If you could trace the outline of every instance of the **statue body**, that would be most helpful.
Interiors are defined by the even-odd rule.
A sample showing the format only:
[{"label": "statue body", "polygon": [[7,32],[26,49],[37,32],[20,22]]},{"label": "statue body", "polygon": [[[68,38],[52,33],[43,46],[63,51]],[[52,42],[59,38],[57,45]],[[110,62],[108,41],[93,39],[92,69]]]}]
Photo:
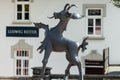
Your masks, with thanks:
[{"label": "statue body", "polygon": [[45,51],[43,60],[42,61],[43,65],[42,67],[41,78],[45,77],[44,76],[45,70],[48,60],[49,57],[52,51],[61,52],[66,52],[66,58],[69,62],[69,63],[65,72],[65,77],[69,75],[70,74],[69,71],[70,67],[74,65],[76,65],[78,67],[79,73],[79,80],[82,80],[81,66],[81,62],[79,60],[78,56],[78,52],[80,49],[81,47],[83,52],[86,48],[86,46],[88,43],[86,42],[87,38],[84,39],[81,45],[77,45],[76,42],[72,41],[68,39],[63,36],[63,32],[66,30],[67,26],[68,23],[70,19],[79,19],[83,17],[83,16],[81,17],[75,14],[69,13],[69,9],[74,6],[76,5],[74,5],[66,4],[64,8],[65,9],[60,12],[56,13],[54,13],[53,17],[49,17],[52,18],[58,19],[60,20],[58,24],[54,27],[50,29],[49,30],[49,26],[42,23],[34,23],[37,28],[41,28],[45,29],[45,37],[43,41],[42,43],[41,41],[41,45],[40,45],[37,50],[40,50],[40,54],[41,52],[42,54],[43,50]]}]

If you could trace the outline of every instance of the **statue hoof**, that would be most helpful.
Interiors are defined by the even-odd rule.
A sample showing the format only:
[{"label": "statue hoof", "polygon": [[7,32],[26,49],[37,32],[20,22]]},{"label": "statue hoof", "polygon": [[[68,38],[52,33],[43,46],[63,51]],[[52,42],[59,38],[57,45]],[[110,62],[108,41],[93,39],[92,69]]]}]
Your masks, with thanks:
[{"label": "statue hoof", "polygon": [[68,76],[64,76],[64,80],[68,80]]}]

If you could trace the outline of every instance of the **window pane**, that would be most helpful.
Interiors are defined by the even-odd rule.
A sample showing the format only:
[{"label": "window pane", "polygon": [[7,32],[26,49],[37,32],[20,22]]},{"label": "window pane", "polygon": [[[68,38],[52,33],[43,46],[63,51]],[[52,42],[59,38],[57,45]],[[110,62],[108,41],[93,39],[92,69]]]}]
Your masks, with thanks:
[{"label": "window pane", "polygon": [[29,55],[28,51],[25,51],[25,56],[28,57]]},{"label": "window pane", "polygon": [[93,27],[88,27],[88,34],[93,34]]},{"label": "window pane", "polygon": [[101,27],[96,27],[96,32],[95,30],[96,35],[100,35],[101,33]]},{"label": "window pane", "polygon": [[25,11],[29,11],[29,5],[27,4],[23,7],[25,7]]},{"label": "window pane", "polygon": [[21,60],[17,60],[16,66],[19,67],[21,67]]},{"label": "window pane", "polygon": [[25,13],[25,20],[28,20],[29,18],[29,13]]},{"label": "window pane", "polygon": [[93,19],[88,19],[88,26],[93,26]]},{"label": "window pane", "polygon": [[101,26],[101,19],[96,19],[96,26]]},{"label": "window pane", "polygon": [[89,9],[88,12],[89,17],[90,16],[95,15],[99,15],[100,17],[101,13],[101,10],[99,9]]},{"label": "window pane", "polygon": [[17,51],[17,56],[20,56],[20,51]]},{"label": "window pane", "polygon": [[22,13],[17,13],[17,19],[20,20],[22,19]]},{"label": "window pane", "polygon": [[24,56],[24,51],[20,51],[22,52],[22,56]]},{"label": "window pane", "polygon": [[28,60],[24,60],[24,67],[29,67],[29,61]]},{"label": "window pane", "polygon": [[17,69],[16,72],[17,75],[21,75],[21,69]]},{"label": "window pane", "polygon": [[27,51],[25,51],[25,55],[27,58]]},{"label": "window pane", "polygon": [[22,11],[22,5],[17,5],[17,11]]},{"label": "window pane", "polygon": [[28,69],[23,69],[23,73],[24,75],[28,75]]}]

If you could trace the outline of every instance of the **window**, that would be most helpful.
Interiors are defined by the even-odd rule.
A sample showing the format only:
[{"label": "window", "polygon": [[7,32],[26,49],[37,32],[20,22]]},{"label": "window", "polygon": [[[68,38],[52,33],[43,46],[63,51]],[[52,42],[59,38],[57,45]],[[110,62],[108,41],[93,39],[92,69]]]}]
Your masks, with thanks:
[{"label": "window", "polygon": [[29,51],[25,50],[16,50],[15,53],[15,75],[18,76],[28,76],[29,74]]},{"label": "window", "polygon": [[87,24],[86,22],[87,30],[87,36],[92,37],[102,37],[103,33],[103,24],[102,26],[103,18],[102,20],[103,10],[100,8],[87,8],[86,10],[86,14]]},{"label": "window", "polygon": [[20,39],[22,40],[19,40],[16,44],[11,46],[11,58],[12,58],[14,62],[13,61],[14,65],[14,69],[13,67],[14,71],[14,74],[12,75],[17,76],[25,77],[28,76],[26,77],[30,76],[31,71],[30,68],[30,61],[33,57],[33,46],[32,46],[27,43],[26,43],[24,39]]},{"label": "window", "polygon": [[20,21],[18,22],[24,21],[22,22],[27,21],[31,20],[30,19],[30,0],[16,0],[15,6],[16,4],[15,9],[15,21]]},{"label": "window", "polygon": [[106,4],[83,4],[82,7],[82,14],[84,14],[86,18],[86,26],[85,24],[86,28],[86,36],[90,37],[89,38],[89,39],[94,40],[104,40],[105,38],[103,33],[104,31],[104,21],[103,20],[105,16],[106,18]]}]

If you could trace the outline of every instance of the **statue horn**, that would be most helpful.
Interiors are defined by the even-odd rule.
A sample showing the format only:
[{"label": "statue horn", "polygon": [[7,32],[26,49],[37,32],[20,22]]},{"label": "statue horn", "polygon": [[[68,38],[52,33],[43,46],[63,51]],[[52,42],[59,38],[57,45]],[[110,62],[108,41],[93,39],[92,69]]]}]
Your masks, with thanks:
[{"label": "statue horn", "polygon": [[47,18],[51,19],[55,17],[54,16],[50,17]]},{"label": "statue horn", "polygon": [[75,4],[73,4],[66,9],[68,10],[72,7],[74,6],[77,7]]},{"label": "statue horn", "polygon": [[68,5],[69,7],[70,5],[71,4],[67,3],[64,8],[65,11]]}]

